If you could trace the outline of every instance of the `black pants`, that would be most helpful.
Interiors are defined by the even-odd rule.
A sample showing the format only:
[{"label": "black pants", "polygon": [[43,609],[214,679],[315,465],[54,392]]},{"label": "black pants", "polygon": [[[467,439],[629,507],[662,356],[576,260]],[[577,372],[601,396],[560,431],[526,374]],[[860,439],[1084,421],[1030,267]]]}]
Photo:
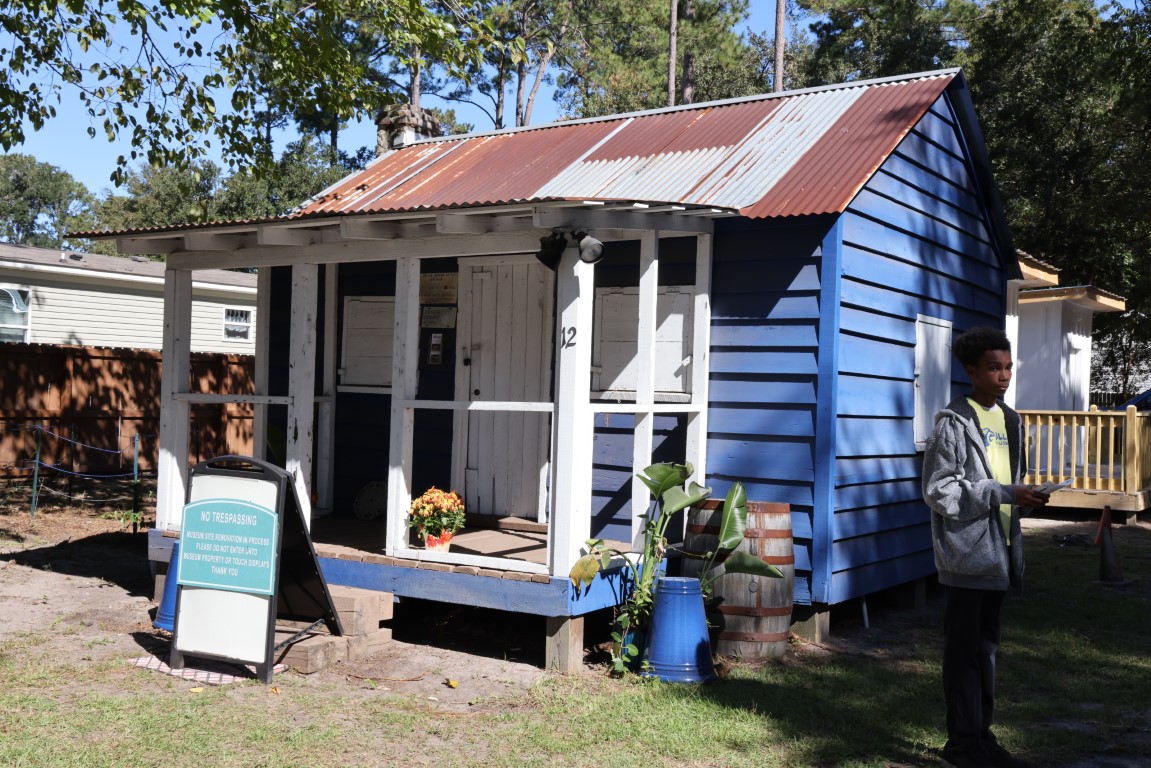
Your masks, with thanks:
[{"label": "black pants", "polygon": [[944,625],[943,684],[947,710],[946,723],[949,746],[963,750],[978,750],[981,742],[993,738],[990,733],[994,710],[996,667],[996,653],[1000,640],[1000,611],[1006,592],[948,587]]}]

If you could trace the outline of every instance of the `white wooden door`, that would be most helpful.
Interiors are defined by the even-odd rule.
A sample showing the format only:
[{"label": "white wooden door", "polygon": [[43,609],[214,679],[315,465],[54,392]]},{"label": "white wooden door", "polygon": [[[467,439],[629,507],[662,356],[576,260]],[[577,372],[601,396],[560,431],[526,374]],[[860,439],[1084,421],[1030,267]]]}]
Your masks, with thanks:
[{"label": "white wooden door", "polygon": [[[550,402],[551,381],[554,274],[531,256],[466,262],[461,265],[456,390],[456,398],[479,402]],[[456,420],[454,483],[459,487],[461,478],[468,512],[546,520],[546,485],[550,440],[550,414],[544,412],[470,411]]]}]

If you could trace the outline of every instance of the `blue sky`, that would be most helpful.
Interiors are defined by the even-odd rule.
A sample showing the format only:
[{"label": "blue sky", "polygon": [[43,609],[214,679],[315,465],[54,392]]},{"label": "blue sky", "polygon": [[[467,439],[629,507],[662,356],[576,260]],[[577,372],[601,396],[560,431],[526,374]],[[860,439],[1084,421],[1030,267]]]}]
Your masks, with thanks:
[{"label": "blue sky", "polygon": [[[66,170],[96,194],[112,187],[109,176],[114,169],[117,156],[129,154],[131,147],[126,137],[114,143],[108,142],[99,126],[96,138],[87,137],[88,118],[74,94],[66,93],[57,118],[48,122],[43,130],[34,132],[26,125],[27,138],[23,146],[14,148],[13,152],[28,154]],[[759,32],[772,31],[774,27],[775,0],[750,0],[750,17],[744,29]],[[375,146],[375,127],[369,120],[351,126],[341,133],[341,145],[350,152],[361,146]],[[491,123],[483,113],[467,105],[447,104],[426,96],[424,106],[454,108],[460,121],[472,123],[478,131],[491,129]],[[556,116],[556,106],[551,97],[551,90],[545,87],[539,92],[533,114],[532,124],[551,122]],[[1134,0],[1124,0],[1123,4],[1130,6]],[[285,135],[284,142],[294,137]]]}]

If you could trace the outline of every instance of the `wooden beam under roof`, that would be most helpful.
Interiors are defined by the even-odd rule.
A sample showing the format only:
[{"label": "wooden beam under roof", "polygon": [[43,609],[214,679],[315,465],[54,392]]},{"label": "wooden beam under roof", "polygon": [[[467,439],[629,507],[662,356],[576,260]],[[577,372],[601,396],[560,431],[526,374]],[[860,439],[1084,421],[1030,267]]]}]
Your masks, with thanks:
[{"label": "wooden beam under roof", "polygon": [[539,228],[583,230],[617,229],[634,230],[658,230],[662,232],[711,233],[714,229],[714,223],[709,219],[681,214],[649,213],[636,210],[608,210],[573,208],[558,209],[540,206],[533,211],[533,219]]}]

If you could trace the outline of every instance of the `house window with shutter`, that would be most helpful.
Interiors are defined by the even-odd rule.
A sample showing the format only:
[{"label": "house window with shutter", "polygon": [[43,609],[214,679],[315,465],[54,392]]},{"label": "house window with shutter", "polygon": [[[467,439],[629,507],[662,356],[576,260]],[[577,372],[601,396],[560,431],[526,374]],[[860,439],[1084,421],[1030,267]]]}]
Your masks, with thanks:
[{"label": "house window with shutter", "polygon": [[347,296],[344,301],[342,358],[339,370],[339,384],[342,391],[370,391],[391,387],[395,315],[395,297],[361,296]]},{"label": "house window with shutter", "polygon": [[246,342],[252,340],[252,310],[244,308],[224,307],[223,339],[230,341],[241,341]]},{"label": "house window with shutter", "polygon": [[[592,371],[592,391],[599,398],[620,401],[634,401],[636,397],[637,318],[639,304],[638,287],[600,288],[596,290]],[[654,389],[657,402],[689,402],[691,389],[693,310],[692,290],[690,286],[660,286],[657,294],[654,375]]]},{"label": "house window with shutter", "polygon": [[0,342],[27,342],[30,330],[30,318],[31,314],[29,305],[30,297],[29,290],[25,288],[12,286],[0,286]]},{"label": "house window with shutter", "polygon": [[952,325],[950,321],[919,315],[916,321],[915,374],[915,420],[914,429],[916,450],[924,450],[928,439],[933,431],[935,415],[949,403],[951,396],[951,369],[952,351],[951,347]]}]

